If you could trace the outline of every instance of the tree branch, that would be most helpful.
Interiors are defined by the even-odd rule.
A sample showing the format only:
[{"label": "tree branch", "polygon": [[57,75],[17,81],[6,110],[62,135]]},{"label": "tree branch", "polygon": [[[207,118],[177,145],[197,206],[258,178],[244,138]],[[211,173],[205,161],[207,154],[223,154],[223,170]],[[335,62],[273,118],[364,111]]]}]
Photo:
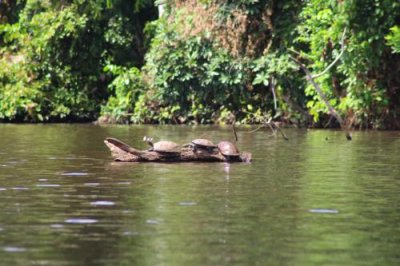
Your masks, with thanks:
[{"label": "tree branch", "polygon": [[344,122],[340,115],[333,107],[329,102],[329,101],[326,96],[322,91],[319,85],[315,82],[311,73],[304,64],[303,64],[299,61],[293,57],[290,56],[290,59],[294,61],[295,63],[299,65],[306,75],[306,79],[313,85],[316,90],[318,94],[324,102],[332,116],[334,116],[339,123],[340,123],[341,127],[343,127]]},{"label": "tree branch", "polygon": [[275,89],[275,80],[273,76],[272,76],[270,80],[270,85],[271,83],[270,87],[273,95],[274,105],[274,109],[277,110],[277,101]]},{"label": "tree branch", "polygon": [[347,28],[345,28],[341,39],[341,51],[337,57],[335,59],[325,70],[318,74],[312,76],[313,79],[317,78],[325,74],[329,69],[333,67],[343,54],[345,50],[345,46],[344,41]]},{"label": "tree branch", "polygon": [[345,28],[341,39],[341,51],[339,55],[337,57],[325,70],[318,74],[314,75],[312,75],[305,65],[292,56],[289,56],[289,58],[299,65],[306,75],[306,79],[313,85],[318,94],[325,104],[329,110],[329,112],[339,123],[341,128],[346,131],[346,138],[349,140],[353,139],[352,138],[351,133],[349,130],[351,126],[351,124],[346,126],[344,121],[340,115],[336,110],[330,103],[328,99],[314,79],[319,77],[325,74],[339,59],[343,54],[345,49],[344,41],[347,28]]}]

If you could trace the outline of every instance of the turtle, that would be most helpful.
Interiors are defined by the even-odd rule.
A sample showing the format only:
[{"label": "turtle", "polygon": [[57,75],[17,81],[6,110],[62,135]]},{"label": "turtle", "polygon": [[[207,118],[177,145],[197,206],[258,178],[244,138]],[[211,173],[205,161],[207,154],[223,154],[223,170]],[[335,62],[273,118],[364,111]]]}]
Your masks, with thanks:
[{"label": "turtle", "polygon": [[236,145],[231,142],[227,141],[220,141],[217,146],[220,152],[228,161],[231,160],[235,160],[239,158],[240,156],[240,154],[238,148],[237,149]]},{"label": "turtle", "polygon": [[196,152],[198,150],[205,150],[209,152],[209,153],[213,153],[214,151],[217,147],[213,142],[207,139],[202,139],[198,138],[200,139],[195,139],[191,141],[191,143],[187,146],[190,146],[193,150],[193,152]]},{"label": "turtle", "polygon": [[142,140],[146,142],[152,147],[148,150],[150,151],[154,151],[163,154],[176,154],[180,152],[180,147],[177,143],[170,141],[159,141],[155,143],[153,143],[153,138],[152,138],[145,136]]}]

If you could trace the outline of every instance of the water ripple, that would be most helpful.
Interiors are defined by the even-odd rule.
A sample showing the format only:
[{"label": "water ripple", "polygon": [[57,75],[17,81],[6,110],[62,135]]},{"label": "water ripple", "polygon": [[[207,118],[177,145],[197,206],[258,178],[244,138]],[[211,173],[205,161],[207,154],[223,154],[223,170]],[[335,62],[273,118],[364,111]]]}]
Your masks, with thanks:
[{"label": "water ripple", "polygon": [[310,209],[309,212],[314,213],[329,214],[335,214],[339,213],[339,211],[335,209],[328,209],[319,208],[315,209]]},{"label": "water ripple", "polygon": [[179,205],[182,206],[193,206],[198,204],[196,202],[188,201],[182,201],[184,202],[179,202]]},{"label": "water ripple", "polygon": [[122,235],[127,236],[134,236],[139,235],[139,233],[134,231],[126,231],[122,233]]},{"label": "water ripple", "polygon": [[53,228],[60,229],[58,228],[62,228],[65,226],[61,224],[52,224],[51,227]]},{"label": "water ripple", "polygon": [[63,176],[85,176],[89,175],[88,173],[84,172],[67,172],[60,174]]},{"label": "water ripple", "polygon": [[157,225],[155,224],[160,224],[162,221],[155,219],[147,219],[146,222],[148,224]]},{"label": "water ripple", "polygon": [[115,203],[111,201],[96,201],[89,203],[93,206],[111,206],[115,205]]},{"label": "water ripple", "polygon": [[29,188],[28,187],[16,186],[18,187],[14,187],[11,189],[16,190],[29,190]]},{"label": "water ripple", "polygon": [[84,183],[84,186],[99,186],[100,184],[101,183],[97,183],[91,182],[93,183]]},{"label": "water ripple", "polygon": [[129,185],[132,183],[130,182],[118,182],[115,184],[122,185]]},{"label": "water ripple", "polygon": [[62,185],[56,184],[37,184],[36,187],[50,187],[48,188],[55,187],[59,187]]},{"label": "water ripple", "polygon": [[6,246],[8,247],[4,247],[3,250],[6,252],[11,252],[9,253],[18,252],[25,252],[26,250],[26,248],[20,247]]},{"label": "water ripple", "polygon": [[69,218],[71,219],[67,219],[66,218],[65,223],[76,224],[91,224],[96,223],[99,221],[95,219],[85,218]]}]

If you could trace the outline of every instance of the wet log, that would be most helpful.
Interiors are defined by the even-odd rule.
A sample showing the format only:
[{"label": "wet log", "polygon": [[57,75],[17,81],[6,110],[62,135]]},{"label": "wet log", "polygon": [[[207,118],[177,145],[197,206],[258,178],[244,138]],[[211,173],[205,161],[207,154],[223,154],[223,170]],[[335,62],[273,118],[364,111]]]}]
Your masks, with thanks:
[{"label": "wet log", "polygon": [[239,157],[226,159],[219,151],[212,153],[205,150],[198,150],[197,149],[195,153],[192,148],[188,147],[182,147],[179,153],[170,154],[172,153],[161,153],[153,151],[136,149],[121,141],[115,138],[106,138],[104,141],[105,145],[110,149],[112,157],[115,161],[126,162],[251,162],[251,153],[247,152],[242,152]]}]

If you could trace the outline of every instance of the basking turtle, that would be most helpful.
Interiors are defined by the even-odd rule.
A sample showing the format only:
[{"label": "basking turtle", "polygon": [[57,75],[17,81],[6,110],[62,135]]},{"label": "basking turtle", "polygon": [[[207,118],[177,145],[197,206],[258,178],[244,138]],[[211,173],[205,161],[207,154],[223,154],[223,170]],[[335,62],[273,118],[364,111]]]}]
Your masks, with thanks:
[{"label": "basking turtle", "polygon": [[220,141],[217,146],[220,152],[228,161],[231,160],[237,160],[240,156],[239,150],[237,148],[232,142],[226,141]]},{"label": "basking turtle", "polygon": [[213,142],[207,139],[195,139],[191,141],[191,143],[187,146],[190,146],[193,150],[193,152],[196,152],[198,150],[206,150],[210,153],[213,153],[214,151],[217,147]]},{"label": "basking turtle", "polygon": [[146,142],[152,147],[148,150],[150,151],[154,151],[163,154],[168,154],[173,155],[171,154],[176,154],[180,153],[180,146],[174,142],[170,141],[161,141],[154,143],[152,142],[153,140],[154,139],[146,136],[142,140]]}]

